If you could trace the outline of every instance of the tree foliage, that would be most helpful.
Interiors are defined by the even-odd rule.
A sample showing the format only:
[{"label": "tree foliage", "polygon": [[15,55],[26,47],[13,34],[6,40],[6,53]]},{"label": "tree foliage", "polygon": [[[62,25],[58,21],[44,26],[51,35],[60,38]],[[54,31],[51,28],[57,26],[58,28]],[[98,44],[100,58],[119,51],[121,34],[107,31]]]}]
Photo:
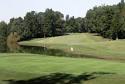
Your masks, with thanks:
[{"label": "tree foliage", "polygon": [[53,9],[46,9],[46,11],[44,12],[34,12],[36,11],[27,12],[25,16],[23,18],[21,17],[15,18],[11,18],[9,23],[7,25],[4,21],[0,22],[0,43],[0,51],[4,52],[6,49],[7,37],[9,37],[9,41],[12,42],[13,42],[12,38],[10,37],[13,37],[17,40],[13,40],[15,41],[26,40],[34,38],[39,38],[57,36],[62,35],[66,33],[88,32],[93,33],[97,33],[102,36],[106,38],[109,38],[114,40],[119,39],[125,39],[125,5],[124,0],[120,0],[122,1],[116,5],[108,6],[110,5],[105,5],[97,7],[95,7],[92,9],[88,10],[88,11],[85,18],[80,17],[76,18],[73,16],[71,17],[68,15],[67,14],[65,19],[64,20],[64,16],[61,12],[52,10]]},{"label": "tree foliage", "polygon": [[123,25],[125,25],[124,21],[125,23],[125,18],[124,11],[125,13],[124,9],[125,11],[124,5],[125,7],[124,0],[120,0],[122,1],[117,5],[109,6],[107,6],[103,5],[105,6],[94,7],[94,8],[89,10],[87,13],[86,18],[85,16],[86,23],[86,25],[85,23],[88,32],[97,33],[106,38],[114,39],[114,40],[118,38],[121,39],[125,38],[125,26]]},{"label": "tree foliage", "polygon": [[21,39],[21,40],[25,40],[29,39],[34,38],[44,37],[44,35],[47,36],[54,36],[63,35],[64,33],[64,25],[63,14],[57,11],[53,11],[52,9],[46,9],[46,11],[44,12],[38,12],[38,13],[34,11],[28,12],[24,17],[24,19],[20,17],[18,18],[13,18],[11,19],[9,25],[8,23],[9,32],[8,30],[8,35],[12,32],[16,32],[20,35]]},{"label": "tree foliage", "polygon": [[7,47],[6,43],[7,31],[7,24],[3,21],[1,22],[0,23],[0,33],[1,31],[0,36],[0,52],[5,52]]},{"label": "tree foliage", "polygon": [[86,32],[85,23],[85,22],[84,18],[78,17],[79,18],[74,18],[74,16],[70,17],[68,16],[70,15],[66,15],[65,28],[65,32],[71,33],[82,32]]}]

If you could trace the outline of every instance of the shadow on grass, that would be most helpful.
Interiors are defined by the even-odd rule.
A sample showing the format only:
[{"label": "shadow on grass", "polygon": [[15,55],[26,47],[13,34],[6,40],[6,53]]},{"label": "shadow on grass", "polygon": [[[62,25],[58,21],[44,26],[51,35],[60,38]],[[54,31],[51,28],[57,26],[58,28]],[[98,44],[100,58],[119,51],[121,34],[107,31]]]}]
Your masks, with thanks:
[{"label": "shadow on grass", "polygon": [[59,49],[50,49],[45,47],[31,46],[21,46],[21,47],[18,51],[22,53],[27,53],[38,54],[42,54],[52,56],[66,57],[81,58],[92,58],[96,59],[111,60],[120,61],[124,61],[124,59],[110,57],[106,56],[108,57],[103,56],[99,56],[89,55],[77,53],[71,52],[67,52],[63,50]]},{"label": "shadow on grass", "polygon": [[50,49],[45,47],[33,46],[21,46],[20,50],[18,51],[22,53],[26,53],[39,54],[53,56],[57,56],[62,57],[60,56],[65,57],[72,57],[77,58],[81,57],[92,58],[97,58],[94,56],[81,54],[77,54],[72,52],[67,52],[63,50],[59,49]]},{"label": "shadow on grass", "polygon": [[84,81],[86,81],[94,79],[102,75],[109,74],[115,74],[113,73],[98,72],[94,72],[92,73],[84,73],[80,75],[76,75],[78,76],[72,74],[60,73],[55,73],[48,75],[42,76],[40,77],[27,80],[5,80],[9,82],[9,84],[84,84]]}]

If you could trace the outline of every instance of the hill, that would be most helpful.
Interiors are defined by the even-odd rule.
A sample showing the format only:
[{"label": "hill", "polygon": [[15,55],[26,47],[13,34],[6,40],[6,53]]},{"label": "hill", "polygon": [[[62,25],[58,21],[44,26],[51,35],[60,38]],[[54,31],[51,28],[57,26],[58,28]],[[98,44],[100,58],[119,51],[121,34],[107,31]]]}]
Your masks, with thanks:
[{"label": "hill", "polygon": [[[124,52],[125,48],[124,43],[125,40],[118,40],[114,41],[107,39],[105,39],[95,34],[83,33],[74,33],[67,35],[63,36],[44,38],[39,38],[28,41],[19,42],[20,45],[27,46],[33,46],[40,47],[44,46],[48,48],[49,49],[55,49],[63,51],[68,54],[69,53],[70,53],[76,57],[80,56],[79,55],[83,56],[83,58],[74,58],[66,57],[64,54],[63,57],[57,56],[59,57],[57,57],[53,55],[37,54],[21,53],[1,53],[0,56],[0,84],[9,84],[7,83],[14,84],[58,84],[74,84],[72,83],[79,84],[124,84],[125,80],[125,64],[124,62],[125,58],[125,54]],[[38,50],[37,47],[36,50]],[[73,48],[73,50],[70,49]]]},{"label": "hill", "polygon": [[[35,39],[28,41],[19,42],[20,45],[31,46],[44,46],[50,49],[58,49],[68,53],[77,54],[76,56],[77,58],[77,55],[81,55],[90,57],[94,58],[114,60],[124,61],[125,59],[125,51],[124,53],[125,48],[124,43],[125,45],[125,40],[120,40],[112,41],[114,40],[105,39],[101,37],[96,35],[97,34],[81,33],[72,33],[72,34],[64,36],[54,37],[47,38],[43,39],[44,38],[40,39],[42,38]],[[74,51],[72,53],[71,49],[72,47]]]}]

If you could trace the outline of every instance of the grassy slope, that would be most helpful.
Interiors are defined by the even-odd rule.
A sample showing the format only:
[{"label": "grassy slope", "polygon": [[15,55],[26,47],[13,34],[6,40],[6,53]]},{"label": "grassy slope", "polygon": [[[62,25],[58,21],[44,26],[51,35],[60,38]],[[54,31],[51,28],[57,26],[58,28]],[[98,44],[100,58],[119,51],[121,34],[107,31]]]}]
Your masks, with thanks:
[{"label": "grassy slope", "polygon": [[124,53],[125,47],[125,40],[110,41],[107,39],[102,38],[98,36],[92,35],[94,34],[82,33],[75,33],[77,34],[73,34],[65,36],[54,37],[43,39],[36,39],[29,41],[20,42],[19,44],[23,45],[36,46],[44,46],[44,43],[46,47],[56,49],[60,49],[67,52],[71,52],[70,49],[72,47],[74,48],[74,52],[71,53],[74,53],[88,55],[94,56],[97,57],[113,59],[118,59],[125,60],[125,51]]},{"label": "grassy slope", "polygon": [[[60,73],[77,74],[75,75],[81,74],[87,72],[101,72],[116,73],[114,74],[108,75],[104,75],[100,76],[95,79],[87,81],[83,84],[124,84],[125,82],[125,64],[124,62],[110,61],[95,59],[85,59],[76,58],[78,59],[73,58],[57,57],[47,56],[43,55],[31,54],[18,54],[20,53],[14,54],[10,54],[4,53],[6,54],[0,54],[1,59],[0,60],[0,84],[5,83],[1,80],[7,80],[14,79],[18,80],[19,79],[27,79],[41,76],[42,75],[59,72]],[[98,36],[94,36],[90,34],[86,33],[82,33],[84,34],[73,34],[65,36],[56,37],[44,39],[36,39],[29,41],[20,42],[21,45],[38,46],[43,46],[44,42],[48,48],[62,49],[63,50],[67,52],[71,52],[69,47],[73,47],[75,51],[72,53],[77,53],[81,54],[97,56],[102,57],[107,57],[107,58],[111,57],[116,58],[125,59],[125,54],[124,52],[125,48],[124,44],[124,40],[114,41],[110,41],[106,39],[104,39]]]},{"label": "grassy slope", "polygon": [[[125,80],[125,63],[122,63],[109,61],[94,59],[84,59],[76,58],[78,59],[73,58],[57,57],[48,56],[31,54],[22,54],[16,53],[18,54],[0,54],[0,79],[1,81],[4,80],[17,79],[15,80],[22,79],[27,79],[42,76],[40,75],[45,75],[47,74],[59,72],[60,73],[76,74],[81,74],[87,72],[103,72],[114,73],[116,74],[110,75],[105,75],[92,80],[86,82],[85,84],[124,84]],[[2,84],[2,82],[0,82],[0,84]]]}]

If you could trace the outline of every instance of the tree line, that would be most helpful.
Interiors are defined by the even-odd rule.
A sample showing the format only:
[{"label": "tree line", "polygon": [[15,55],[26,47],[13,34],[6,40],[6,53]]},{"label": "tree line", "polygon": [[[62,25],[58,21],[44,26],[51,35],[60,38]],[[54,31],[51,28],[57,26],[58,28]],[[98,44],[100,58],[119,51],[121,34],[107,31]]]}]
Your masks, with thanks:
[{"label": "tree line", "polygon": [[28,40],[34,38],[39,38],[48,37],[64,35],[65,33],[76,32],[84,32],[84,19],[80,17],[79,18],[69,17],[69,15],[66,16],[68,16],[66,20],[61,12],[52,10],[53,9],[46,9],[45,12],[34,12],[36,11],[27,12],[25,16],[23,18],[21,17],[15,18],[11,18],[9,23],[8,24],[4,22],[5,21],[0,22],[0,44],[0,49],[4,50],[2,51],[6,50],[6,46],[5,48],[6,43],[11,42],[8,44],[11,44],[18,40],[19,41],[24,40]]},{"label": "tree line", "polygon": [[114,40],[119,39],[124,39],[125,37],[125,5],[124,0],[121,0],[121,2],[119,4],[111,6],[107,5],[108,6],[103,5],[105,6],[94,7],[94,8],[89,10],[87,13],[85,18],[86,24],[85,23],[88,32],[95,33],[97,33],[102,36],[106,38],[109,38]]},{"label": "tree line", "polygon": [[8,24],[3,21],[0,22],[0,51],[4,51],[6,50],[8,41],[12,43],[17,41],[26,40],[34,38],[39,38],[57,36],[63,35],[66,33],[75,33],[80,32],[78,33],[84,32],[97,33],[105,38],[114,39],[112,40],[120,39],[124,39],[125,37],[125,5],[124,0],[121,0],[121,2],[115,5],[109,6],[111,5],[106,5],[95,7],[94,8],[87,11],[86,17],[82,18],[81,17],[75,18],[74,16],[70,17],[69,15],[64,16],[61,12],[52,10],[53,9],[46,9],[45,12],[34,12],[36,11],[27,12],[25,16],[23,18],[21,17],[15,18],[11,18],[9,23]]}]

